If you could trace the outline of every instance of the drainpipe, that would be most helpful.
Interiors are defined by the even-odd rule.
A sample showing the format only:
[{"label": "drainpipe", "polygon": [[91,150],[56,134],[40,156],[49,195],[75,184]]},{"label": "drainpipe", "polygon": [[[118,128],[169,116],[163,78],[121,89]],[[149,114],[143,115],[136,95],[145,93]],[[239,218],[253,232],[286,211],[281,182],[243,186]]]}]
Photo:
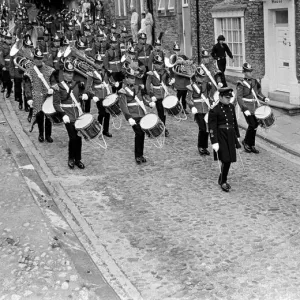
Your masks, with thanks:
[{"label": "drainpipe", "polygon": [[200,64],[200,23],[199,12],[200,14],[199,9],[199,0],[196,0],[196,15],[197,31],[197,52],[198,60],[198,64]]}]

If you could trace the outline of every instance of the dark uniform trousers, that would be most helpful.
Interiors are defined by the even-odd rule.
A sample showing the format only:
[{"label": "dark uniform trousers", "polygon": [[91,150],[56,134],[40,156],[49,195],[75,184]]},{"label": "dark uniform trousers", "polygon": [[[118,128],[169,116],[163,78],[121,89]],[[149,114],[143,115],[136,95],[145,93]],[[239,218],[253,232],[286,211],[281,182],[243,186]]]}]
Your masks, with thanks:
[{"label": "dark uniform trousers", "polygon": [[10,94],[11,94],[12,89],[13,85],[9,71],[7,70],[3,71],[2,69],[2,88],[3,90],[7,89],[7,93]]},{"label": "dark uniform trousers", "polygon": [[102,106],[99,100],[96,104],[98,109],[98,121],[102,126],[103,124],[103,132],[108,134],[109,130],[110,114],[107,112],[106,112],[104,107]]},{"label": "dark uniform trousers", "polygon": [[132,127],[135,133],[135,158],[143,156],[144,146],[145,134],[143,130],[141,129],[140,122],[141,118],[134,118],[135,122],[136,120],[136,125],[133,125]]},{"label": "dark uniform trousers", "polygon": [[158,116],[164,124],[165,126],[166,121],[166,117],[163,105],[162,104],[163,99],[159,99],[154,103],[156,103],[156,107],[158,115]]},{"label": "dark uniform trousers", "polygon": [[91,99],[87,99],[89,100],[82,100],[81,103],[82,109],[84,113],[90,113],[91,107]]},{"label": "dark uniform trousers", "polygon": [[178,90],[177,93],[177,97],[180,102],[180,99],[184,110],[186,109],[186,100],[187,92],[189,91],[185,90]]},{"label": "dark uniform trousers", "polygon": [[42,111],[41,111],[37,113],[36,117],[36,121],[38,125],[39,133],[40,136],[44,136],[44,131],[45,133],[45,137],[51,137],[52,129],[52,124],[49,118],[45,116],[44,112]]},{"label": "dark uniform trousers", "polygon": [[217,64],[218,68],[221,72],[220,75],[221,81],[223,85],[223,87],[227,87],[227,84],[225,76],[226,64],[226,59],[225,57],[223,58],[218,58],[217,60]]},{"label": "dark uniform trousers", "polygon": [[195,120],[198,125],[199,129],[198,136],[198,148],[208,148],[208,140],[209,134],[206,129],[207,129],[205,119],[204,121],[205,114],[203,113],[196,113],[195,116]]},{"label": "dark uniform trousers", "polygon": [[73,122],[65,124],[65,126],[67,130],[69,138],[69,145],[68,149],[69,153],[68,152],[69,158],[69,159],[73,159],[76,161],[80,161],[81,159],[82,139],[79,135],[78,137],[77,131],[75,128],[75,124],[76,123]]},{"label": "dark uniform trousers", "polygon": [[[22,104],[22,79],[20,78],[15,78],[14,81],[15,90],[14,88],[15,97],[15,101],[19,102],[22,106],[23,102]],[[25,106],[26,108],[26,105]]]},{"label": "dark uniform trousers", "polygon": [[255,146],[255,140],[257,129],[257,128],[259,124],[255,116],[253,115],[247,116],[244,114],[246,120],[248,124],[248,129],[247,127],[245,138],[244,140],[247,145],[251,146]]}]

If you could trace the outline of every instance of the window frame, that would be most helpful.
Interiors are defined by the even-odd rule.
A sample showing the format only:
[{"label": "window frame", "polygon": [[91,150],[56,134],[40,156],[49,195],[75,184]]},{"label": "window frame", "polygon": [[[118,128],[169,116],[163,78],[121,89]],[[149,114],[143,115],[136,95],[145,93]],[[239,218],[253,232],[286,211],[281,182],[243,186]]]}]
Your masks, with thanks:
[{"label": "window frame", "polygon": [[[220,11],[212,12],[212,16],[214,20],[214,28],[215,40],[217,40],[217,37],[221,34],[223,34],[221,30],[221,25],[222,19],[230,19],[239,18],[241,23],[241,37],[242,51],[240,56],[242,56],[242,63],[244,63],[246,58],[245,54],[245,29],[244,14],[244,10],[238,10],[234,11]],[[242,77],[242,66],[237,67],[231,66],[228,63],[226,68],[228,75]],[[228,40],[226,37],[226,42],[228,45]],[[231,32],[233,32],[232,28],[231,27]],[[233,49],[229,49],[232,51],[233,53]],[[233,44],[233,42],[230,43]]]},{"label": "window frame", "polygon": [[[127,18],[127,5],[126,0],[116,0],[115,3],[116,3],[115,8],[116,19],[117,18]],[[122,9],[123,7],[123,11]]]},{"label": "window frame", "polygon": [[189,0],[182,0],[182,7],[189,7]]},{"label": "window frame", "polygon": [[174,11],[175,9],[175,0],[172,1],[174,1],[173,4],[173,6],[170,6],[170,3],[172,0],[168,0],[168,11]]}]

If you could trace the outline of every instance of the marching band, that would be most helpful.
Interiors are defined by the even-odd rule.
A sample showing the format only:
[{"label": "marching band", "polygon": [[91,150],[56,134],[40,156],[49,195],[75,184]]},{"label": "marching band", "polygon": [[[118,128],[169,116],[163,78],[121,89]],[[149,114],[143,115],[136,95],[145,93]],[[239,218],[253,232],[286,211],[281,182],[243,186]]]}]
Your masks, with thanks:
[{"label": "marching band", "polygon": [[[52,123],[57,124],[64,123],[69,137],[68,156],[68,165],[72,170],[76,165],[80,170],[85,168],[81,158],[82,138],[94,142],[98,140],[99,136],[112,137],[108,127],[112,118],[114,127],[117,119],[121,121],[123,115],[133,129],[135,136],[134,156],[137,164],[145,164],[144,143],[146,135],[159,148],[163,147],[164,139],[170,135],[169,131],[166,127],[167,115],[183,120],[187,118],[189,108],[199,129],[197,145],[200,156],[210,155],[208,148],[208,140],[210,136],[215,160],[221,161],[218,183],[223,191],[228,192],[232,186],[226,181],[231,163],[236,161],[236,149],[240,149],[239,132],[235,108],[240,107],[249,125],[244,139],[242,143],[246,152],[259,153],[255,146],[255,134],[259,125],[265,128],[272,126],[275,120],[272,112],[266,104],[269,100],[261,94],[260,83],[252,77],[252,66],[248,63],[243,64],[243,71],[245,78],[237,83],[237,96],[227,86],[224,76],[226,52],[232,58],[231,52],[223,41],[223,36],[218,37],[221,43],[214,47],[211,54],[206,50],[202,50],[201,65],[196,64],[192,59],[180,54],[180,48],[175,41],[172,54],[168,57],[162,46],[163,32],[154,42],[154,47],[146,43],[147,35],[143,32],[138,35],[138,42],[134,42],[124,26],[119,34],[115,22],[109,28],[103,15],[96,15],[95,20],[87,14],[81,17],[78,11],[65,9],[53,16],[43,6],[35,19],[30,23],[26,8],[21,3],[17,9],[13,31],[9,29],[6,19],[1,20],[0,47],[0,79],[2,83],[2,91],[9,98],[14,84],[15,101],[19,102],[19,109],[29,112],[28,121],[38,125],[40,142],[52,143]],[[97,120],[90,114],[92,102],[96,105],[98,112]],[[150,107],[152,112],[148,113],[146,107]],[[175,95],[169,95],[172,88]],[[153,113],[155,107],[158,114]]]}]

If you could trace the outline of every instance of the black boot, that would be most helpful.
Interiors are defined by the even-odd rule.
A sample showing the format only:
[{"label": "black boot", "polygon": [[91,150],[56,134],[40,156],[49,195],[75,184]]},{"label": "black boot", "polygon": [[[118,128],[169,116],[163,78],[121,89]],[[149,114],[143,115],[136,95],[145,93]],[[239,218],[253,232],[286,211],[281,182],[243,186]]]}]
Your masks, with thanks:
[{"label": "black boot", "polygon": [[53,143],[53,140],[51,136],[46,136],[46,141],[49,143]]},{"label": "black boot", "polygon": [[75,165],[75,160],[70,158],[69,157],[68,164],[69,168],[74,169]]},{"label": "black boot", "polygon": [[39,142],[42,142],[40,143],[44,142],[44,136],[43,135],[39,135],[39,139],[38,137]]},{"label": "black boot", "polygon": [[247,144],[246,143],[244,139],[242,142],[242,143],[246,152],[249,153],[253,152],[252,151],[251,147]]}]

